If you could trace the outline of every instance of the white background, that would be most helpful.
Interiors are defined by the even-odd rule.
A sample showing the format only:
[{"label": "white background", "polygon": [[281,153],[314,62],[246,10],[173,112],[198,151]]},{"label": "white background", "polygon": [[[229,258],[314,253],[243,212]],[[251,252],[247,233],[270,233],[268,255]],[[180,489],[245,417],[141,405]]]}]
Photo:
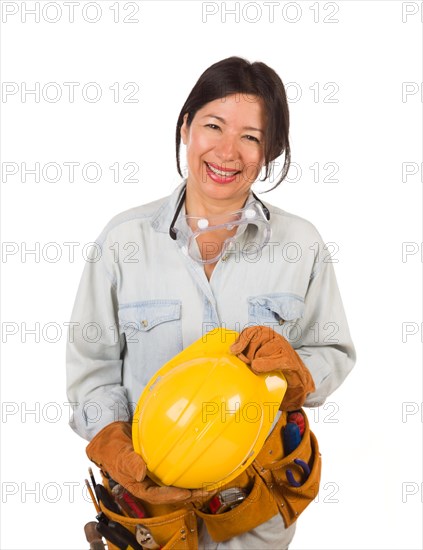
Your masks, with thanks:
[{"label": "white background", "polygon": [[[2,288],[1,549],[87,549],[82,526],[95,517],[82,486],[89,464],[84,452],[86,443],[67,427],[69,412],[65,390],[65,331],[84,264],[83,245],[94,240],[111,217],[121,211],[170,193],[179,181],[174,163],[174,131],[180,108],[199,75],[209,65],[232,54],[266,62],[278,72],[287,87],[290,98],[292,160],[301,166],[302,176],[297,182],[286,182],[263,198],[314,223],[326,241],[338,245],[335,269],[358,358],[354,371],[323,408],[309,412],[324,460],[321,494],[300,517],[292,549],[422,549],[422,530],[421,223],[422,4],[418,1],[342,1],[334,2],[273,2],[274,14],[264,2],[238,2],[156,1],[115,3],[98,1],[102,13],[95,23],[96,7],[76,2],[73,23],[63,2],[53,2],[43,16],[44,1],[39,2],[40,22],[31,14],[22,22],[24,7],[34,9],[35,2],[2,2],[2,170],[15,163],[19,173],[3,177],[1,190]],[[57,162],[64,171],[57,183],[30,175],[22,182],[21,162],[29,167]],[[80,167],[93,161],[103,168],[99,182],[85,181]],[[89,82],[97,82],[103,96],[96,102],[88,102],[80,90]],[[138,183],[122,183],[126,162],[139,164]],[[324,182],[326,162],[339,165],[338,182]],[[37,81],[47,97],[20,96],[24,86],[34,88]],[[123,102],[133,88],[123,88],[130,81],[139,85],[135,103]],[[335,104],[324,100],[332,89],[324,89],[330,81],[339,86]],[[404,162],[414,163],[419,172],[402,180]],[[55,103],[45,99],[55,91],[48,84],[53,81],[64,96]],[[64,162],[80,162],[71,183]],[[120,163],[121,181],[115,183],[109,165]],[[71,102],[65,82],[79,82]],[[320,165],[320,179],[315,183],[310,165]],[[17,94],[5,95],[5,82],[16,86]],[[120,93],[118,103],[109,87],[118,82]],[[39,246],[39,258],[21,253]],[[70,258],[68,242],[75,242],[75,258]],[[414,253],[402,259],[404,242]],[[238,9],[239,20],[224,9]],[[404,82],[412,93],[402,97]],[[124,17],[139,19],[136,23],[123,22]],[[62,258],[50,262],[59,248]],[[402,331],[416,332],[403,340]]]}]

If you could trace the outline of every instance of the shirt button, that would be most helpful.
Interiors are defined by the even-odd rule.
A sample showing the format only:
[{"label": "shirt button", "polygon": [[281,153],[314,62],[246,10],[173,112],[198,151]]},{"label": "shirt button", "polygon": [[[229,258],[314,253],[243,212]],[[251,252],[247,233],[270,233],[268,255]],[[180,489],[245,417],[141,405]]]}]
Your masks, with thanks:
[{"label": "shirt button", "polygon": [[147,327],[148,325],[148,321],[146,320],[142,320],[141,322],[144,327]]},{"label": "shirt button", "polygon": [[284,319],[279,319],[279,325],[283,325],[285,321]]},{"label": "shirt button", "polygon": [[224,262],[228,259],[228,255],[224,255],[222,258],[223,263]]}]

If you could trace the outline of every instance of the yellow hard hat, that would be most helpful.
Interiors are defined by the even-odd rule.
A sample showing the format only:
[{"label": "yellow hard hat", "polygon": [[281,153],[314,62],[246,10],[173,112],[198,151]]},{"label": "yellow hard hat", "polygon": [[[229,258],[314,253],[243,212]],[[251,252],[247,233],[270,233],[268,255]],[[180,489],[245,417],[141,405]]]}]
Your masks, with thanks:
[{"label": "yellow hard hat", "polygon": [[270,430],[286,390],[286,379],[279,373],[254,374],[245,363],[229,352],[229,348],[239,336],[237,332],[219,328],[211,331],[185,349],[162,367],[151,379],[141,395],[133,419],[133,442],[135,451],[141,455],[146,463],[151,478],[159,484],[188,488],[214,489],[232,480],[248,467],[258,454]]}]

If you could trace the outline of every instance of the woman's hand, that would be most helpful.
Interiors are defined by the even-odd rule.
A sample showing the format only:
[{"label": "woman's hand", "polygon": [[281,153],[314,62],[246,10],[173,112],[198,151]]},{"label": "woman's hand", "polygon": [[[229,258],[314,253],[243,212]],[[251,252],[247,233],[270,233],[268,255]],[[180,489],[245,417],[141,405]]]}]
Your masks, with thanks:
[{"label": "woman's hand", "polygon": [[146,476],[147,468],[143,458],[134,451],[132,440],[132,424],[128,422],[116,421],[106,426],[91,440],[86,449],[87,457],[101,469],[109,474],[113,480],[121,485],[136,497],[152,504],[169,504],[181,502],[193,502],[207,497],[208,493],[200,489],[195,490],[166,486],[159,486]]},{"label": "woman's hand", "polygon": [[200,489],[193,489],[193,490],[171,486],[159,486],[147,476],[142,482],[129,484],[126,488],[133,495],[142,500],[151,504],[165,504],[186,503],[190,502],[197,503],[203,503],[211,498],[216,491],[212,492],[207,492]]},{"label": "woman's hand", "polygon": [[101,469],[106,472],[117,482],[125,487],[129,484],[135,482],[141,482],[145,477],[147,469],[144,461],[141,456],[134,452],[132,440],[132,424],[129,422],[117,421],[106,426],[91,440],[86,449],[87,457]]},{"label": "woman's hand", "polygon": [[251,367],[256,374],[274,371],[281,371],[287,382],[287,390],[281,404],[281,409],[289,411],[298,409],[303,405],[307,395],[315,390],[315,386],[311,374],[297,353],[285,338],[266,326],[252,326],[243,330],[236,341],[231,347],[231,352]]}]

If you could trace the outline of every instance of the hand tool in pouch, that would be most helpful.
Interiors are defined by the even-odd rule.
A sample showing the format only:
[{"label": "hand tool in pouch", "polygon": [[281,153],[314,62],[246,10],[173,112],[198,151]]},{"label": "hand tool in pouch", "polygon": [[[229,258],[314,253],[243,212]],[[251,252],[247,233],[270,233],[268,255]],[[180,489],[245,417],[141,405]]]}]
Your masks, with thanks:
[{"label": "hand tool in pouch", "polygon": [[247,494],[245,490],[239,487],[234,487],[222,491],[217,494],[212,498],[208,504],[207,509],[208,513],[215,514],[221,514],[234,508],[243,502],[247,496]]},{"label": "hand tool in pouch", "polygon": [[91,499],[95,507],[97,513],[100,513],[101,510],[100,509],[96,498],[87,479],[85,479],[85,483],[89,493]]},{"label": "hand tool in pouch", "polygon": [[292,422],[288,422],[283,430],[283,439],[284,449],[285,455],[289,455],[297,448],[301,441],[300,428],[296,423]]},{"label": "hand tool in pouch", "polygon": [[136,499],[127,491],[120,485],[118,484],[113,487],[112,492],[115,499],[118,504],[122,509],[129,517],[138,518],[146,518],[146,513],[140,502]]},{"label": "hand tool in pouch", "polygon": [[[290,413],[288,416],[288,422],[283,430],[283,436],[284,450],[286,455],[291,454],[299,445],[302,439],[301,432],[302,425],[304,422],[304,416],[300,413]],[[308,464],[297,457],[294,461],[303,471],[303,477],[302,481],[297,481],[294,476],[292,470],[288,469],[286,471],[286,478],[290,485],[294,487],[299,487],[305,483],[310,474],[310,468]],[[293,421],[289,420],[292,418],[294,419]]]},{"label": "hand tool in pouch", "polygon": [[305,430],[305,420],[303,415],[301,411],[293,411],[288,413],[288,422],[293,422],[297,424],[300,430],[300,435],[302,436]]},{"label": "hand tool in pouch", "polygon": [[90,478],[94,489],[97,484],[94,476],[93,471],[91,467],[88,468]]},{"label": "hand tool in pouch", "polygon": [[[124,550],[129,546],[134,550],[143,550],[143,548],[137,541],[136,537],[127,529],[119,523],[109,520],[104,513],[100,512],[97,518],[99,522],[96,527],[99,533],[112,543]],[[121,508],[114,500],[104,486],[100,484],[96,484],[95,489],[96,495],[99,501],[110,511],[120,515],[122,514]]]},{"label": "hand tool in pouch", "polygon": [[102,538],[100,534],[96,528],[97,522],[91,521],[84,526],[84,530],[87,541],[90,543],[90,550],[105,550],[105,546],[103,542]]},{"label": "hand tool in pouch", "polygon": [[298,459],[294,459],[294,463],[298,465],[302,468],[304,475],[304,479],[300,482],[296,481],[291,470],[289,469],[286,470],[286,477],[291,486],[298,487],[299,487],[305,483],[309,476],[311,471],[309,465],[305,462],[303,460],[296,458]]},{"label": "hand tool in pouch", "polygon": [[105,522],[104,518],[96,526],[97,531],[109,541],[121,550],[127,550],[128,545],[132,550],[143,550],[143,548],[137,541],[134,535],[127,529],[117,522],[111,521]]},{"label": "hand tool in pouch", "polygon": [[95,492],[98,500],[102,502],[107,509],[117,514],[121,515],[122,512],[120,508],[110,495],[107,490],[104,486],[100,484],[96,484],[95,488]]},{"label": "hand tool in pouch", "polygon": [[151,533],[149,529],[144,526],[140,524],[136,526],[136,532],[135,534],[137,542],[141,544],[142,548],[145,550],[160,550],[161,546],[156,542]]}]

